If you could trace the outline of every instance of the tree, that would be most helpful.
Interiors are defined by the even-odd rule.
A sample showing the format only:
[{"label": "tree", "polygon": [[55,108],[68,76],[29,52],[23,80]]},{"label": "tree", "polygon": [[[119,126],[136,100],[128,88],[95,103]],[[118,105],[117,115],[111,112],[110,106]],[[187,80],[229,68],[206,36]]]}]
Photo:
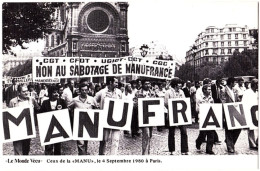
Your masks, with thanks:
[{"label": "tree", "polygon": [[12,68],[8,71],[6,75],[9,76],[16,77],[23,76],[29,74],[33,73],[32,72],[32,60],[28,59],[30,60],[27,60],[24,64],[16,66],[17,67]]},{"label": "tree", "polygon": [[51,15],[55,10],[55,8],[62,5],[64,3],[49,3],[3,3],[3,7],[2,12],[3,16],[2,20],[3,26],[3,54],[10,54],[15,55],[10,48],[19,45],[22,49],[26,49],[25,48],[22,43],[27,43],[32,41],[36,41],[44,36],[44,33],[48,33],[50,28],[51,28],[54,21],[51,17]]}]

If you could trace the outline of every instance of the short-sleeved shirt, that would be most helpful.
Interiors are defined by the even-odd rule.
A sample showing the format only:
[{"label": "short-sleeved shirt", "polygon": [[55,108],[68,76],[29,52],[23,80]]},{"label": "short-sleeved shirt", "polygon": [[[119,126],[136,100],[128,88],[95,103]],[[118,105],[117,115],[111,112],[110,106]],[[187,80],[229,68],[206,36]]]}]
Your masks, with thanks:
[{"label": "short-sleeved shirt", "polygon": [[199,98],[196,104],[196,111],[199,112],[199,110],[200,104],[213,103],[214,103],[214,99],[209,95],[207,98],[204,94],[200,97],[202,98]]},{"label": "short-sleeved shirt", "polygon": [[97,103],[94,98],[88,95],[87,94],[87,98],[85,99],[81,98],[80,95],[76,97],[72,99],[72,100],[68,106],[69,109],[92,109],[97,107],[98,106]]},{"label": "short-sleeved shirt", "polygon": [[116,88],[114,91],[109,90],[107,87],[103,89],[96,93],[95,97],[93,98],[97,101],[96,102],[100,103],[100,109],[103,109],[104,105],[104,102],[105,98],[121,99],[122,99],[122,91]]},{"label": "short-sleeved shirt", "polygon": [[22,99],[18,96],[10,100],[9,104],[9,108],[18,107],[27,106],[31,106],[35,108],[33,109],[39,110],[40,108],[40,107],[37,103],[34,98],[29,97],[25,99]]}]

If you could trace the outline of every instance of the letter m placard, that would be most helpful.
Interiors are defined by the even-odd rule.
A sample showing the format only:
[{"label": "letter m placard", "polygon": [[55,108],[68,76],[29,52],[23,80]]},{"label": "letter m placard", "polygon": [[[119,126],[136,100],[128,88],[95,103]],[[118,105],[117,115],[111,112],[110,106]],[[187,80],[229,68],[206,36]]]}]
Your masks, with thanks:
[{"label": "letter m placard", "polygon": [[26,139],[36,137],[34,119],[33,111],[32,108],[28,107],[14,107],[16,108],[12,108],[4,109],[2,113],[2,122],[3,126],[2,126],[4,134],[2,140],[3,138],[3,142],[9,142]]}]

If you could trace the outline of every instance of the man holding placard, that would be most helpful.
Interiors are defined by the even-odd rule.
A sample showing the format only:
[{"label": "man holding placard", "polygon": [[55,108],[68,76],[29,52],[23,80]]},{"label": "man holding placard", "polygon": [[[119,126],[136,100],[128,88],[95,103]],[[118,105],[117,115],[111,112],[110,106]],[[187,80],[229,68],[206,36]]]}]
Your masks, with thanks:
[{"label": "man holding placard", "polygon": [[[236,94],[235,94],[233,89],[235,85],[236,81],[236,79],[232,77],[227,79],[227,85],[222,89],[221,90],[220,96],[222,104],[223,103],[232,103],[237,102],[237,98]],[[227,147],[228,152],[230,153],[234,153],[235,151],[235,144],[240,134],[241,130],[242,129],[237,129],[229,130],[227,124],[226,119],[224,120],[225,136],[225,140]]]},{"label": "man holding placard", "polygon": [[[196,140],[196,147],[199,151],[201,146],[201,145],[207,136],[207,138],[206,153],[209,154],[213,155],[215,154],[212,150],[214,142],[214,130],[200,130],[198,138]],[[203,94],[201,98],[197,99],[196,111],[199,113],[200,111],[200,105],[203,104],[210,103],[214,103],[214,101],[212,97],[211,96],[211,85],[209,84],[204,84],[202,88],[202,92]]]},{"label": "man holding placard", "polygon": [[[106,80],[106,87],[98,92],[95,96],[94,98],[96,101],[96,102],[100,103],[100,107],[101,111],[104,107],[104,104],[105,98],[122,99],[122,91],[117,88],[118,86],[118,79],[115,78],[117,77],[107,77]],[[112,138],[111,139],[112,143],[111,144],[110,154],[112,155],[116,155],[118,150],[120,134],[120,130],[104,128],[103,139],[104,140],[100,142],[99,153],[99,155],[103,155],[107,152],[106,151],[107,142],[108,140],[111,133]]]},{"label": "man holding placard", "polygon": [[[97,108],[97,104],[94,98],[88,95],[89,84],[88,84],[86,80],[82,79],[80,82],[79,88],[80,92],[80,95],[74,98],[68,106],[68,108],[72,111],[74,111],[74,109],[93,109]],[[77,140],[78,154],[79,155],[89,155],[88,151],[87,153],[88,145],[88,141],[81,140]]]},{"label": "man holding placard", "polygon": [[[28,89],[26,85],[21,85],[23,86],[18,86],[18,96],[10,100],[9,106],[7,107],[11,108],[16,107],[20,107],[33,106],[36,112],[37,111],[40,109],[40,108],[36,101],[33,98],[29,97],[28,96]],[[25,140],[21,140],[15,141],[13,142],[14,150],[14,154],[17,155],[28,155],[30,150],[30,145],[31,139],[23,139]]]},{"label": "man holding placard", "polygon": [[[153,98],[155,97],[155,93],[151,90],[149,89],[150,83],[150,82],[146,80],[142,80],[142,88],[136,92],[134,100],[134,107],[137,108],[138,108],[138,98]],[[152,136],[152,133],[153,127],[142,127],[142,155],[149,155],[150,153],[150,144]],[[139,110],[138,113],[139,115]]]},{"label": "man holding placard", "polygon": [[[166,91],[164,100],[165,106],[168,110],[168,100],[174,98],[185,98],[184,92],[181,90],[182,84],[180,79],[174,78],[171,82],[171,87],[170,89]],[[182,155],[188,155],[188,139],[186,127],[185,125],[181,125],[177,127],[179,127],[181,135],[181,151]],[[171,154],[175,151],[175,126],[169,126],[168,145],[169,150]]]},{"label": "man holding placard", "polygon": [[[245,105],[252,106],[250,110],[251,116],[248,117],[252,119],[253,120],[253,115],[254,115],[255,122],[252,123],[257,125],[253,125],[258,127],[258,120],[255,119],[259,119],[256,117],[256,113],[251,113],[253,108],[254,107],[257,105],[257,112],[258,110],[258,81],[257,79],[253,79],[251,82],[251,88],[247,89],[244,93],[242,100],[242,101]],[[250,149],[254,150],[258,150],[258,142],[255,138],[254,130],[250,130],[249,128],[248,133],[248,137],[249,145]],[[251,105],[256,105],[254,106]]]}]

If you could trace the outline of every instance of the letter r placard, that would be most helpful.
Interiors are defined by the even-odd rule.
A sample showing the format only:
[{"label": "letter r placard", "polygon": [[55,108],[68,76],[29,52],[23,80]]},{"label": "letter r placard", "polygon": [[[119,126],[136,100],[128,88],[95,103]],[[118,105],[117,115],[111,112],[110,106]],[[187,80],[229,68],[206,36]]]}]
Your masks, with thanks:
[{"label": "letter r placard", "polygon": [[192,124],[191,110],[190,99],[191,98],[177,98],[173,99],[169,99],[168,102],[169,124],[171,126],[188,125]]},{"label": "letter r placard", "polygon": [[26,106],[28,107],[18,107],[3,109],[2,116],[2,120],[1,129],[4,134],[1,134],[1,138],[3,142],[9,142],[26,139],[36,137],[35,127],[33,111],[32,107]]},{"label": "letter r placard", "polygon": [[159,126],[163,126],[165,125],[164,108],[164,99],[162,98],[139,98],[138,101],[138,113],[139,127]]}]

